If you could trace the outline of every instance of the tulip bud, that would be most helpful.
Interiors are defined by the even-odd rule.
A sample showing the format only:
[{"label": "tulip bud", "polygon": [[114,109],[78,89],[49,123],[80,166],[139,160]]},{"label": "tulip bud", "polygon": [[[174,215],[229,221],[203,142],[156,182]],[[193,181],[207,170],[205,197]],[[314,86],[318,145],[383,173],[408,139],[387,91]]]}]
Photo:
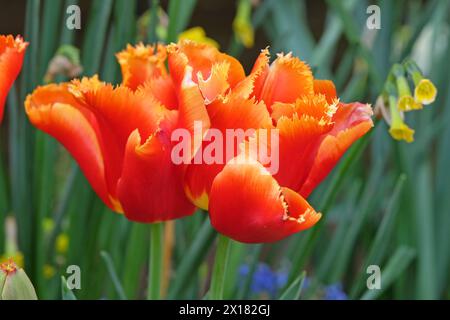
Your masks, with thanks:
[{"label": "tulip bud", "polygon": [[417,102],[413,97],[407,80],[405,76],[405,72],[404,67],[398,64],[395,64],[392,69],[394,75],[396,79],[397,90],[399,95],[398,106],[399,110],[403,111],[407,111],[421,109],[422,107],[421,103]]},{"label": "tulip bud", "polygon": [[198,27],[193,27],[184,31],[179,34],[178,39],[181,40],[191,40],[196,42],[205,44],[210,45],[217,48],[221,48],[218,42],[211,38],[207,37],[205,30],[201,27],[196,26]]},{"label": "tulip bud", "polygon": [[0,265],[0,300],[37,300],[37,296],[34,288],[30,280],[26,274],[23,269],[17,267],[17,265],[11,260],[7,262]]}]

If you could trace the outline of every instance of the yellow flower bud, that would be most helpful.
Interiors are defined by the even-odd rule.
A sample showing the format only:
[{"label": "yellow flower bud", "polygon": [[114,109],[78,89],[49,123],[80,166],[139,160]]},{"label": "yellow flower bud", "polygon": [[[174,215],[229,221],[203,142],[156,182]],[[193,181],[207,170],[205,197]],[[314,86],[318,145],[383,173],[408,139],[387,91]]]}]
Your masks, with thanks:
[{"label": "yellow flower bud", "polygon": [[6,263],[10,260],[12,259],[18,267],[23,268],[24,266],[24,258],[23,253],[19,251],[14,251],[16,252],[8,253],[0,257],[0,264],[2,263]]},{"label": "yellow flower bud", "polygon": [[389,131],[390,135],[396,140],[403,140],[409,143],[414,142],[414,130],[410,128],[406,125],[401,117],[400,112],[397,108],[397,102],[395,97],[389,96],[389,101],[391,117],[391,125]]},{"label": "yellow flower bud", "polygon": [[206,34],[205,30],[201,27],[194,27],[189,29],[188,29],[183,32],[179,34],[178,39],[181,40],[191,40],[200,43],[202,43],[214,46],[214,47],[218,48],[221,46],[214,39],[210,38],[207,37]]},{"label": "yellow flower bud", "polygon": [[405,111],[418,110],[423,108],[422,104],[418,102],[410,95],[403,95],[405,96],[401,96],[398,102],[398,107],[400,111]]},{"label": "yellow flower bud", "polygon": [[390,135],[396,140],[403,140],[409,143],[413,142],[414,140],[414,133],[415,131],[407,126],[404,122],[401,122],[391,126],[389,130]]},{"label": "yellow flower bud", "polygon": [[254,31],[253,26],[251,20],[251,2],[248,0],[240,0],[238,4],[236,16],[233,22],[233,28],[235,35],[239,42],[241,42],[244,46],[248,48],[253,47],[254,43]]},{"label": "yellow flower bud", "polygon": [[396,79],[397,89],[399,94],[398,107],[400,111],[408,111],[420,109],[422,108],[422,105],[415,100],[412,96],[410,88],[407,79],[402,75],[396,77]]},{"label": "yellow flower bud", "polygon": [[61,254],[65,254],[67,252],[69,244],[69,238],[67,234],[66,233],[62,233],[57,236],[56,241],[55,248],[56,246],[56,251]]},{"label": "yellow flower bud", "polygon": [[437,90],[434,84],[430,80],[423,77],[423,73],[414,61],[408,59],[405,63],[406,69],[413,80],[415,85],[414,96],[415,100],[419,103],[426,105],[430,104],[434,102],[437,95]]},{"label": "yellow flower bud", "polygon": [[43,267],[43,274],[46,279],[50,279],[54,276],[56,272],[54,267],[48,264],[45,264]]},{"label": "yellow flower bud", "polygon": [[419,102],[426,105],[430,104],[434,102],[437,94],[437,90],[433,83],[428,79],[421,79],[416,86],[414,92],[415,99]]}]

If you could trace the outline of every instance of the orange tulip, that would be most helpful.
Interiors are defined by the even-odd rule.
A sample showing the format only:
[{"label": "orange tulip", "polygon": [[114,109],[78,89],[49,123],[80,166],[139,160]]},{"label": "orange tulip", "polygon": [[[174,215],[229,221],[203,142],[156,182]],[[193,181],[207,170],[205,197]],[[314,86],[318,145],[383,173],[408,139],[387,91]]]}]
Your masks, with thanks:
[{"label": "orange tulip", "polygon": [[[229,162],[230,158],[225,159],[224,164],[191,163],[186,171],[185,186],[187,195],[196,205],[209,210],[212,224],[220,233],[242,242],[270,242],[279,240],[291,234],[312,227],[322,216],[314,210],[305,199],[318,184],[325,178],[352,143],[366,133],[373,125],[371,119],[372,111],[370,106],[358,103],[344,104],[339,102],[332,81],[314,79],[311,70],[305,63],[291,55],[279,55],[273,63],[269,64],[268,50],[263,50],[248,77],[242,77],[240,64],[232,64],[214,49],[208,47],[208,55],[205,51],[193,52],[197,46],[177,46],[173,59],[182,62],[201,72],[196,80],[206,101],[212,128],[222,131],[229,129],[255,129],[256,133],[253,138],[241,140],[241,148],[236,148],[232,156],[236,161]],[[260,140],[261,131],[265,130],[277,130],[279,137],[276,147],[279,153],[279,165],[276,173],[269,172],[263,159],[242,152],[251,139]],[[204,148],[214,142],[203,140]],[[206,77],[206,89],[201,88]],[[265,147],[272,147],[269,142]]]},{"label": "orange tulip", "polygon": [[[58,85],[52,84],[37,88],[26,100],[25,105],[27,114],[33,125],[54,137],[68,150],[78,163],[94,190],[107,206],[118,213],[123,212],[129,220],[142,222],[153,222],[173,219],[194,213],[194,207],[185,196],[182,183],[185,166],[174,164],[171,160],[171,132],[177,128],[193,128],[193,120],[201,120],[206,128],[210,125],[203,98],[198,87],[187,81],[175,86],[164,65],[165,55],[165,47],[156,48],[140,45],[136,47],[129,47],[117,56],[123,72],[123,84],[117,87],[99,81],[96,76]],[[181,78],[192,79],[191,69],[182,70]]]},{"label": "orange tulip", "polygon": [[18,35],[15,39],[12,35],[5,36],[0,34],[0,123],[2,122],[5,104],[7,95],[13,83],[17,77],[21,69],[26,48],[28,44]]}]

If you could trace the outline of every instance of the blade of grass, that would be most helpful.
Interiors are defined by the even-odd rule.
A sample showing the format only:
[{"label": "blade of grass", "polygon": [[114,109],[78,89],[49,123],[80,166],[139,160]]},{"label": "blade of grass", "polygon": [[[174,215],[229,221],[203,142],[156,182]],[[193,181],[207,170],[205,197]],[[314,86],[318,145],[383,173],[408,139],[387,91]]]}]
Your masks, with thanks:
[{"label": "blade of grass", "polygon": [[[76,32],[75,30],[71,30],[67,28],[66,21],[64,14],[63,15],[63,19],[61,19],[60,24],[60,28],[61,30],[59,44],[60,46],[66,44],[73,44],[75,39]],[[77,0],[65,0],[63,8],[64,12],[66,11],[69,6],[74,5],[79,5],[79,1]]]},{"label": "blade of grass", "polygon": [[98,71],[101,59],[101,55],[104,45],[106,37],[108,24],[112,9],[113,1],[111,0],[93,0],[91,5],[89,19],[88,17],[88,22],[82,48],[81,57],[85,75],[92,75]]},{"label": "blade of grass", "polygon": [[186,28],[188,24],[196,4],[198,0],[170,0],[169,3],[168,10],[169,22],[166,43],[176,42],[178,38],[178,34]]},{"label": "blade of grass", "polygon": [[429,165],[424,163],[417,170],[417,179],[415,183],[416,195],[415,199],[417,202],[415,208],[415,214],[417,226],[417,235],[418,239],[417,248],[418,267],[417,278],[418,283],[416,293],[418,298],[423,299],[434,299],[438,298],[437,289],[436,277],[429,277],[437,272],[436,266],[436,262],[434,234],[434,218],[435,212],[433,209],[432,195],[433,189],[431,183],[431,169]]},{"label": "blade of grass", "polygon": [[67,283],[67,282],[64,276],[62,276],[61,279],[61,288],[62,300],[77,300],[77,299],[73,292],[68,288]]},{"label": "blade of grass", "polygon": [[244,259],[247,252],[247,245],[239,242],[233,241],[230,245],[230,249],[228,265],[227,269],[225,271],[225,277],[227,280],[224,286],[224,299],[232,299],[236,291],[238,282],[239,270],[241,263]]},{"label": "blade of grass", "polygon": [[216,234],[213,228],[212,228],[208,219],[206,219],[203,223],[195,238],[175,272],[175,277],[169,290],[168,299],[176,299],[185,289],[190,277],[197,267],[198,268],[208,252],[209,248],[214,241]]},{"label": "blade of grass", "polygon": [[[345,276],[345,272],[351,260],[354,249],[357,245],[357,241],[358,235],[362,233],[363,226],[368,218],[369,214],[374,212],[374,206],[378,203],[377,199],[381,198],[383,189],[372,185],[363,196],[359,203],[355,207],[354,211],[359,212],[352,220],[347,233],[342,244],[339,255],[337,255],[333,268],[331,268],[329,278],[332,283],[338,282]],[[380,179],[378,186],[382,185],[383,181]],[[383,176],[379,172],[379,177]]]},{"label": "blade of grass", "polygon": [[364,282],[363,271],[370,265],[380,265],[387,252],[388,245],[392,236],[398,211],[398,202],[407,176],[403,173],[398,179],[395,187],[386,209],[386,212],[377,231],[375,238],[371,245],[370,250],[363,265],[362,271],[352,287],[350,294],[351,297],[356,298],[363,286]]},{"label": "blade of grass", "polygon": [[124,261],[126,262],[123,273],[122,280],[126,296],[130,298],[140,298],[138,295],[142,277],[143,277],[149,250],[149,244],[147,240],[149,237],[149,231],[147,226],[142,224],[133,223],[131,227],[131,231],[125,251],[126,255]]},{"label": "blade of grass", "polygon": [[155,300],[160,299],[161,293],[161,283],[163,263],[163,223],[154,223],[150,225],[150,251],[149,266],[148,289],[147,296],[149,300]]},{"label": "blade of grass", "polygon": [[105,263],[109,275],[120,300],[127,300],[124,290],[117,275],[114,265],[114,264],[109,254],[105,251],[101,251],[100,254],[102,258]]},{"label": "blade of grass", "polygon": [[148,34],[147,39],[149,43],[154,43],[158,41],[159,40],[157,37],[156,30],[158,23],[158,18],[159,0],[149,0],[150,4],[150,13],[151,11],[150,18],[150,22],[148,26]]},{"label": "blade of grass", "polygon": [[[330,78],[330,71],[333,55],[336,51],[336,47],[337,43],[341,36],[342,32],[342,22],[340,18],[334,13],[328,13],[329,17],[323,34],[314,49],[311,60],[311,64],[312,68],[317,67],[317,74],[319,77]],[[356,0],[351,0],[344,3],[344,4],[348,10],[352,10],[355,6],[357,2]]]},{"label": "blade of grass", "polygon": [[231,239],[225,236],[219,234],[218,241],[211,280],[210,288],[209,293],[209,299],[216,300],[223,300],[224,289],[226,278],[226,271],[228,267],[229,256],[230,254]]},{"label": "blade of grass", "polygon": [[404,247],[399,247],[395,252],[384,268],[381,273],[381,289],[377,290],[378,289],[369,289],[365,292],[361,298],[361,300],[370,300],[375,299],[381,296],[390,286],[396,279],[410,264],[413,260],[415,256],[415,252],[412,248]]},{"label": "blade of grass", "polygon": [[35,206],[35,212],[34,216],[35,222],[34,226],[33,249],[35,253],[35,269],[36,274],[34,284],[39,296],[45,298],[44,268],[46,254],[44,229],[43,222],[51,210],[53,204],[52,201],[54,194],[55,177],[54,176],[54,168],[56,149],[55,141],[51,138],[46,136],[44,132],[38,131],[35,137],[36,138],[34,156],[34,164],[40,169],[35,171],[34,182]]},{"label": "blade of grass", "polygon": [[0,252],[4,252],[4,245],[5,237],[4,230],[5,226],[4,225],[5,221],[9,208],[9,202],[7,186],[8,184],[7,177],[7,173],[5,169],[3,158],[3,149],[0,143]]},{"label": "blade of grass", "polygon": [[128,43],[133,43],[135,38],[135,22],[136,18],[135,13],[137,4],[136,0],[117,0],[114,4],[114,15],[113,24],[108,35],[108,42],[106,47],[105,60],[103,65],[102,74],[104,80],[113,83],[119,83],[119,64],[117,63],[115,54],[124,49]]},{"label": "blade of grass", "polygon": [[283,51],[287,52],[291,51],[296,55],[307,61],[311,60],[312,53],[315,43],[311,31],[305,21],[307,21],[307,15],[305,1],[289,0],[277,1],[271,8],[271,15],[272,27],[268,24],[264,24],[265,29],[270,32],[269,28],[274,30],[270,34],[278,35],[271,38],[274,51]]},{"label": "blade of grass", "polygon": [[39,45],[41,50],[40,52],[39,75],[39,79],[43,78],[47,69],[48,64],[50,60],[53,56],[57,48],[57,42],[59,35],[60,28],[58,28],[60,20],[63,1],[45,0],[43,5],[44,9],[43,10],[42,33],[42,37],[41,41]]},{"label": "blade of grass", "polygon": [[15,114],[11,118],[12,122],[12,129],[15,130],[16,137],[10,137],[16,144],[10,146],[11,163],[12,207],[13,211],[16,215],[20,231],[19,236],[20,247],[24,255],[25,259],[30,271],[29,275],[31,279],[35,279],[36,271],[34,264],[34,253],[32,249],[33,226],[35,222],[32,211],[33,195],[32,184],[29,177],[31,176],[32,164],[33,137],[31,135],[31,129],[24,113],[24,109],[21,104],[27,94],[34,88],[37,83],[37,76],[39,40],[40,0],[29,0],[26,5],[25,30],[24,38],[30,43],[25,56],[21,76],[21,82],[19,100],[16,95],[11,95],[10,106]]},{"label": "blade of grass", "polygon": [[[353,215],[359,215],[361,214],[355,210],[355,202],[360,192],[361,187],[361,183],[356,183],[351,186],[348,197],[346,197],[346,202],[342,206],[344,210],[336,210],[340,218],[337,222],[336,230],[330,239],[328,247],[322,256],[315,276],[320,279],[326,279],[330,272],[330,270],[334,270],[335,262],[342,249],[346,237],[353,222]],[[330,211],[331,216],[334,210]],[[353,213],[357,212],[357,214]]]},{"label": "blade of grass", "polygon": [[306,272],[304,270],[286,289],[280,296],[279,300],[298,300],[300,297],[304,281],[306,276]]},{"label": "blade of grass", "polygon": [[[353,145],[339,165],[337,171],[329,185],[323,199],[321,211],[325,216],[331,207],[348,170],[356,161],[360,156],[367,145],[373,130],[367,134]],[[323,217],[314,228],[303,234],[302,240],[298,247],[298,253],[293,257],[292,268],[289,277],[289,281],[292,281],[295,273],[303,269],[306,261],[310,256],[311,252],[314,247],[321,230],[323,228],[325,217]]]},{"label": "blade of grass", "polygon": [[257,268],[259,261],[259,259],[263,246],[262,244],[258,244],[253,247],[253,248],[249,264],[249,271],[242,285],[237,294],[237,300],[242,300],[248,298],[253,278],[255,272]]}]

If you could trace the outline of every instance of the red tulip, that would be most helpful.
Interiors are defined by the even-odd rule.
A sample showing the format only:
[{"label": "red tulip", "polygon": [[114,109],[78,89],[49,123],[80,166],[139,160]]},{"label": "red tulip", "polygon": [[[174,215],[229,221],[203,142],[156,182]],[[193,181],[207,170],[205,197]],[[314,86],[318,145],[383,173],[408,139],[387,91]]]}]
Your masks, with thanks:
[{"label": "red tulip", "polygon": [[15,39],[12,35],[5,36],[0,34],[0,123],[2,122],[4,110],[4,107],[8,93],[13,83],[17,77],[21,69],[26,48],[28,44],[18,35]]},{"label": "red tulip", "polygon": [[[141,222],[153,222],[173,219],[194,213],[194,207],[185,196],[182,182],[185,166],[174,164],[171,158],[171,133],[178,128],[192,129],[194,120],[201,120],[207,129],[209,121],[205,108],[204,100],[198,87],[186,81],[175,87],[164,65],[165,50],[162,46],[155,51],[154,47],[135,46],[117,55],[123,71],[123,84],[117,87],[99,81],[96,76],[58,85],[52,84],[37,88],[26,100],[25,105],[27,114],[32,124],[54,137],[68,150],[78,163],[93,188],[106,205],[116,212],[124,212],[128,219]],[[191,70],[187,69],[182,71],[181,77],[188,79],[192,77]]]},{"label": "red tulip", "polygon": [[[313,226],[321,216],[304,200],[328,174],[351,144],[367,132],[372,126],[370,106],[358,103],[346,104],[339,102],[333,82],[325,80],[315,80],[309,67],[299,59],[288,55],[281,55],[269,66],[268,50],[263,50],[256,62],[250,75],[246,77],[236,77],[242,67],[230,63],[210,62],[212,54],[207,56],[200,54],[185,54],[181,60],[193,67],[202,65],[201,76],[197,81],[200,87],[202,79],[207,77],[214,89],[212,94],[202,93],[208,105],[207,109],[211,120],[211,128],[223,132],[227,129],[256,129],[256,135],[241,141],[241,148],[236,148],[231,158],[236,157],[231,163],[227,157],[223,164],[190,164],[186,172],[186,193],[197,206],[209,209],[212,224],[219,232],[241,242],[270,242],[279,240],[291,234]],[[266,143],[265,148],[275,147],[279,153],[279,161],[276,172],[269,172],[265,160],[242,152],[242,146],[248,145],[251,139],[261,142],[263,130],[278,131],[278,141]],[[213,143],[204,139],[203,150]]]}]

